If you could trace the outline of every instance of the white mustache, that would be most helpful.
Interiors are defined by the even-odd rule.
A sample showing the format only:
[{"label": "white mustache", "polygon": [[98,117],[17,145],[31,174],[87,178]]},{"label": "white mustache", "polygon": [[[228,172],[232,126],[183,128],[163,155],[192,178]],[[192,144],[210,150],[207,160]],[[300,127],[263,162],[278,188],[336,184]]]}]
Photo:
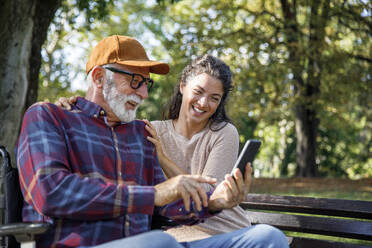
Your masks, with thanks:
[{"label": "white mustache", "polygon": [[139,106],[141,104],[143,103],[143,99],[142,99],[138,96],[134,94],[130,95],[127,95],[125,98],[125,102],[132,101],[136,102]]}]

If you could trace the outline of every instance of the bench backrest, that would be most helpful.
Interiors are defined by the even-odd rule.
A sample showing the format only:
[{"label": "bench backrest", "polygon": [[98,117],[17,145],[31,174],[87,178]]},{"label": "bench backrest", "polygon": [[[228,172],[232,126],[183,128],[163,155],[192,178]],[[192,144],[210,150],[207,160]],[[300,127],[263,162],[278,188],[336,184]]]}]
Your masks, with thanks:
[{"label": "bench backrest", "polygon": [[[339,199],[281,196],[254,194],[249,194],[246,201],[240,205],[246,210],[253,224],[263,223],[275,226],[282,230],[310,234],[316,234],[361,240],[372,241],[372,201],[343,200]],[[299,237],[292,240],[291,247],[360,247],[351,244],[322,240],[310,239]],[[300,233],[299,236],[307,236]],[[253,210],[261,210],[259,211],[251,211]]]}]

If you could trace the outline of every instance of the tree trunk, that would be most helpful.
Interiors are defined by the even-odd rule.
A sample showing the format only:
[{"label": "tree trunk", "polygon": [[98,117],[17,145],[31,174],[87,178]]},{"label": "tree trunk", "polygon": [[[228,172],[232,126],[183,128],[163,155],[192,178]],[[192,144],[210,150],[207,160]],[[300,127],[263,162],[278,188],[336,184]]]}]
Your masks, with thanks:
[{"label": "tree trunk", "polygon": [[316,111],[309,109],[305,104],[300,104],[296,106],[296,122],[295,120],[296,128],[296,134],[297,138],[296,147],[296,162],[297,166],[296,171],[296,176],[303,177],[313,177],[317,176],[318,172],[316,162],[316,150],[317,146],[316,141],[317,133],[319,122],[318,118],[316,116]]},{"label": "tree trunk", "polygon": [[38,78],[41,61],[41,47],[46,38],[48,28],[54,16],[57,9],[61,4],[61,0],[3,0],[0,12],[0,61],[1,65],[0,70],[0,144],[6,146],[10,153],[12,158],[14,158],[14,149],[19,132],[20,126],[24,112],[37,98]]},{"label": "tree trunk", "polygon": [[325,27],[329,17],[329,11],[330,5],[329,1],[315,0],[311,2],[311,9],[309,31],[310,29],[309,43],[308,64],[307,70],[308,78],[301,94],[303,96],[305,104],[298,104],[296,107],[296,122],[297,144],[296,151],[297,155],[296,159],[297,165],[296,175],[311,177],[318,176],[318,169],[316,160],[317,139],[319,124],[319,120],[317,116],[318,107],[317,100],[320,90],[322,70],[322,55],[324,48]]},{"label": "tree trunk", "polygon": [[[285,21],[285,32],[287,39],[287,45],[289,52],[289,59],[292,63],[291,67],[294,77],[294,85],[296,93],[299,97],[298,102],[295,107],[296,141],[296,176],[305,177],[314,177],[318,175],[318,170],[316,162],[317,137],[319,124],[319,120],[317,117],[317,98],[320,90],[321,74],[321,60],[325,23],[328,17],[329,3],[326,1],[316,0],[312,1],[309,30],[310,30],[309,43],[309,52],[306,54],[299,54],[298,49],[300,40],[302,38],[298,28],[296,8],[296,1],[281,0],[282,10]],[[305,80],[302,76],[305,70],[308,76]],[[323,2],[323,7],[322,12],[319,11]]]}]

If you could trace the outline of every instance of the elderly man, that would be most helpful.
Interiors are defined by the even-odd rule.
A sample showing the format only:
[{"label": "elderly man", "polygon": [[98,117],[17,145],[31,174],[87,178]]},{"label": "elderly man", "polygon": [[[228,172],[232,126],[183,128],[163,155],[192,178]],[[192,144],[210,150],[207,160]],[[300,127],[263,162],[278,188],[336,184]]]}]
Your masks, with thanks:
[{"label": "elderly man", "polygon": [[[53,223],[53,228],[37,238],[37,247],[85,247],[89,246],[106,247],[258,247],[266,247],[269,243],[253,237],[260,234],[252,232],[248,235],[249,228],[188,243],[179,243],[169,235],[159,231],[150,231],[151,218],[154,212],[171,218],[182,224],[194,224],[217,213],[223,209],[232,207],[240,203],[248,191],[251,169],[248,164],[244,179],[239,170],[235,171],[236,180],[223,182],[212,192],[205,192],[202,183],[214,184],[216,180],[212,178],[193,175],[182,175],[166,180],[159,165],[153,145],[148,140],[144,122],[134,120],[137,107],[148,97],[148,90],[154,82],[149,78],[149,73],[167,74],[169,70],[168,64],[149,60],[143,47],[138,41],[130,37],[116,35],[105,38],[94,48],[86,65],[90,86],[86,99],[79,98],[71,111],[64,110],[52,104],[46,103],[35,104],[26,112],[16,150],[21,186],[25,201],[23,212],[24,221],[40,221]],[[284,240],[282,232],[269,232],[275,240]]]}]

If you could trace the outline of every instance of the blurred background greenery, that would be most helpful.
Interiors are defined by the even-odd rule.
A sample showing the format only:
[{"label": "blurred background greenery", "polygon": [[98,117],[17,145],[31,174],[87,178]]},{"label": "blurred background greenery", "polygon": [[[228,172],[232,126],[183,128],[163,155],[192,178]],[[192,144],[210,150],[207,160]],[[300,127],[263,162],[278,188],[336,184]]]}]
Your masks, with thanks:
[{"label": "blurred background greenery", "polygon": [[[372,49],[372,5],[370,1],[318,0],[311,1],[245,0],[189,0],[175,1],[117,0],[87,1],[63,0],[49,29],[48,36],[42,50],[42,65],[39,78],[38,100],[54,101],[61,96],[83,95],[88,86],[85,82],[85,64],[91,48],[103,37],[114,34],[126,35],[136,37],[146,48],[151,58],[169,62],[172,71],[166,76],[152,75],[156,82],[154,89],[139,111],[138,117],[153,120],[162,119],[165,108],[184,66],[196,56],[208,53],[219,57],[229,65],[233,72],[234,89],[229,99],[228,112],[240,134],[241,147],[246,140],[253,138],[262,140],[263,146],[254,164],[254,173],[256,177],[286,178],[295,176],[348,178],[353,179],[368,178],[372,177],[372,81],[371,77]],[[81,12],[82,7],[88,11]]]}]

